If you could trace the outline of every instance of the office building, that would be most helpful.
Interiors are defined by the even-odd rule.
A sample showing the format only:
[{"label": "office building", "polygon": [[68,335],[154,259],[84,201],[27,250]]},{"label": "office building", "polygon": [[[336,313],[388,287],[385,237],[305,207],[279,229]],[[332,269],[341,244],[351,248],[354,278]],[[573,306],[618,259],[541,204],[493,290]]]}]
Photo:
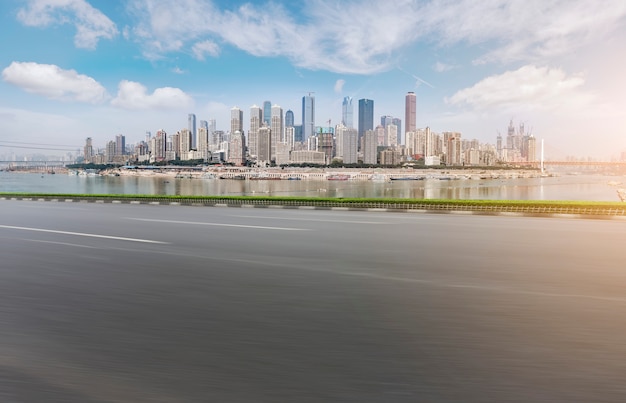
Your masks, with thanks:
[{"label": "office building", "polygon": [[195,149],[197,144],[196,135],[196,115],[194,114],[188,114],[188,124],[187,128],[191,134],[192,138],[191,144],[191,148]]},{"label": "office building", "polygon": [[120,155],[125,155],[126,153],[125,147],[126,149],[125,140],[125,136],[121,134],[120,134],[116,136],[115,145],[115,150],[114,154],[119,156]]},{"label": "office building", "polygon": [[263,102],[263,120],[269,127],[271,124],[271,109],[272,105],[270,101],[269,100]]},{"label": "office building", "polygon": [[305,96],[302,99],[302,141],[306,142],[309,138],[315,134],[315,98],[310,94]]},{"label": "office building", "polygon": [[231,135],[238,131],[238,132],[243,133],[243,111],[239,108],[235,106],[231,110],[231,116],[230,133]]},{"label": "office building", "polygon": [[363,139],[363,163],[370,165],[376,165],[378,161],[377,154],[378,139],[375,130],[369,130],[365,132]]},{"label": "office building", "polygon": [[93,145],[91,136],[90,138],[89,136],[86,140],[83,152],[83,156],[84,160],[85,163],[89,163],[91,162],[94,155]]},{"label": "office building", "polygon": [[285,113],[285,128],[289,127],[293,127],[295,122],[294,119],[294,114],[292,110],[287,110]]},{"label": "office building", "polygon": [[271,160],[271,152],[272,146],[271,135],[271,131],[270,127],[265,124],[258,129],[257,142],[257,154],[256,158],[258,166],[262,166],[266,164],[270,164]]},{"label": "office building", "polygon": [[245,138],[243,132],[236,130],[235,132],[231,133],[231,137],[228,146],[228,161],[238,166],[243,166],[246,162],[246,157],[245,155],[246,151]]},{"label": "office building", "polygon": [[343,100],[342,107],[342,120],[341,122],[345,127],[352,128],[354,127],[353,118],[353,105],[351,97],[346,96]]},{"label": "office building", "polygon": [[357,152],[358,144],[358,133],[356,129],[352,128],[347,128],[343,131],[342,142],[342,158],[344,164],[356,164],[358,161],[358,156]]},{"label": "office building", "polygon": [[248,133],[248,137],[247,142],[249,155],[253,160],[257,158],[258,152],[258,141],[259,129],[264,125],[263,116],[263,112],[261,108],[254,104],[250,109],[250,125]]},{"label": "office building", "polygon": [[360,99],[358,102],[358,128],[359,144],[361,144],[364,135],[366,131],[374,129],[374,101],[367,99]]},{"label": "office building", "polygon": [[274,105],[271,109],[271,123],[270,127],[271,131],[271,159],[274,160],[276,159],[277,148],[278,144],[283,142],[284,130],[283,110],[279,105]]},{"label": "office building", "polygon": [[416,96],[414,92],[408,92],[405,98],[405,132],[414,132],[416,129]]}]

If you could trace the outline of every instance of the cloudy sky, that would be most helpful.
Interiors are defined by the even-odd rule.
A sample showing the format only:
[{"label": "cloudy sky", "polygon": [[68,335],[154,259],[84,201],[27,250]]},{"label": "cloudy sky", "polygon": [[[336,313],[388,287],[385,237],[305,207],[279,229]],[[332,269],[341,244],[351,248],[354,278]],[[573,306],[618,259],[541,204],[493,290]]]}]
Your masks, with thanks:
[{"label": "cloudy sky", "polygon": [[404,118],[404,97],[409,90],[417,94],[417,125],[437,131],[460,131],[464,138],[494,143],[498,132],[505,134],[510,119],[546,142],[546,153],[556,158],[570,155],[608,159],[626,150],[626,1],[622,0],[423,0],[368,0],[248,1],[224,0],[4,0],[0,1],[0,129],[0,152],[29,153],[28,147],[79,148],[89,136],[99,148],[121,132],[130,144],[143,139],[146,131],[166,130],[169,134],[187,126],[187,113],[195,113],[198,120],[216,119],[218,129],[229,129],[230,108],[237,106],[243,110],[246,131],[250,107],[267,100],[295,113],[296,122],[301,120],[301,97],[311,91],[316,97],[316,125],[336,124],[340,119],[343,96],[374,99],[376,122],[382,114]]}]

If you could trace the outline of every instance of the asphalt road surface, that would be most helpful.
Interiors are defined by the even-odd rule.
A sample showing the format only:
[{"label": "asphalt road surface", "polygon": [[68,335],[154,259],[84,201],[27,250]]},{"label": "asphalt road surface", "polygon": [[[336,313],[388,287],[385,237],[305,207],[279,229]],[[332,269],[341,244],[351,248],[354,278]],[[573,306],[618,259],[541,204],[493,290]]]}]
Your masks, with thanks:
[{"label": "asphalt road surface", "polygon": [[99,204],[23,201],[0,201],[0,402],[626,402],[626,221],[395,213]]}]

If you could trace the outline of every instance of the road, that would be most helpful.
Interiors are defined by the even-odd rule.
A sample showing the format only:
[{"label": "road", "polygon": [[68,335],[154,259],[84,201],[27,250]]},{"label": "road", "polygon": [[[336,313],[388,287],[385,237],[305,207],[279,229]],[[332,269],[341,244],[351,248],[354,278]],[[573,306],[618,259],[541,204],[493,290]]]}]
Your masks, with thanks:
[{"label": "road", "polygon": [[626,402],[626,270],[624,240],[626,221],[617,221],[400,213],[68,203],[0,200],[0,402],[563,402]]}]

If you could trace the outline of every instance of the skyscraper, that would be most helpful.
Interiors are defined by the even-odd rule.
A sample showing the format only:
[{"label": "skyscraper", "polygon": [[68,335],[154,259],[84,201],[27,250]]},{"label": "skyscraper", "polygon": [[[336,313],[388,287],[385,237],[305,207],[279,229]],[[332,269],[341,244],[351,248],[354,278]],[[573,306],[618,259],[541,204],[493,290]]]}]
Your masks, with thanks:
[{"label": "skyscraper", "polygon": [[271,108],[272,106],[270,101],[264,101],[263,106],[263,120],[269,127],[271,123]]},{"label": "skyscraper", "polygon": [[83,155],[85,163],[90,163],[93,156],[94,155],[93,148],[92,138],[88,137],[85,142],[84,151]]},{"label": "skyscraper", "polygon": [[378,141],[376,132],[373,130],[367,130],[364,135],[363,142],[363,164],[373,165],[377,164],[377,149]]},{"label": "skyscraper", "polygon": [[191,147],[191,148],[195,149],[197,145],[196,132],[196,118],[195,114],[189,114],[188,117],[188,125],[187,127],[192,136]]},{"label": "skyscraper", "polygon": [[405,144],[405,143],[402,139],[402,120],[398,118],[393,118],[391,123],[397,127],[397,144],[400,145]]},{"label": "skyscraper", "polygon": [[414,132],[416,129],[416,97],[414,92],[408,92],[405,98],[405,132]]},{"label": "skyscraper", "polygon": [[293,127],[294,125],[294,114],[292,110],[287,110],[285,114],[285,127]]},{"label": "skyscraper", "polygon": [[271,149],[272,145],[271,140],[271,129],[265,124],[260,127],[258,131],[257,142],[258,143],[257,150],[257,164],[266,164],[270,163],[271,157]]},{"label": "skyscraper", "polygon": [[344,164],[355,164],[358,162],[357,157],[357,142],[358,134],[356,129],[352,128],[343,128],[343,134],[341,139],[342,143],[342,159]]},{"label": "skyscraper", "polygon": [[277,147],[279,143],[283,142],[283,130],[284,132],[283,123],[283,110],[279,105],[274,105],[271,109],[271,159],[275,159]]},{"label": "skyscraper", "polygon": [[231,118],[230,133],[231,135],[238,131],[243,134],[243,111],[239,108],[235,106],[231,110]]},{"label": "skyscraper", "polygon": [[247,140],[249,154],[255,159],[258,155],[258,143],[259,129],[264,125],[263,116],[263,112],[261,108],[256,105],[253,105],[250,110],[250,125],[248,133],[248,142]]},{"label": "skyscraper", "polygon": [[302,141],[306,142],[309,138],[315,134],[315,98],[310,94],[305,96],[302,99]]},{"label": "skyscraper", "polygon": [[367,130],[373,130],[374,128],[373,121],[374,123],[374,101],[367,99],[359,99],[358,114],[359,112],[358,121],[358,139],[360,145],[364,135]]},{"label": "skyscraper", "polygon": [[125,136],[121,134],[120,134],[116,136],[115,145],[115,155],[125,155]]},{"label": "skyscraper", "polygon": [[353,128],[353,106],[351,97],[346,96],[343,100],[342,107],[342,123],[345,127],[349,128]]}]

